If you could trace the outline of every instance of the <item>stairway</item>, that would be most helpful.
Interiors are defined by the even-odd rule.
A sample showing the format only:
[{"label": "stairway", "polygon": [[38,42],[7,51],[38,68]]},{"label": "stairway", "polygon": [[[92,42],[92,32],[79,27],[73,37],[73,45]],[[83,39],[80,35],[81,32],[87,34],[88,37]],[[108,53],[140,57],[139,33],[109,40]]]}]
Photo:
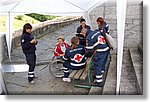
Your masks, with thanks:
[{"label": "stairway", "polygon": [[[121,75],[120,90],[120,95],[142,95],[143,93],[143,60],[141,51],[142,51],[141,47],[137,47],[139,48],[126,48],[124,49],[123,58],[123,62]],[[117,73],[116,71],[117,67],[116,65],[117,61],[117,56],[115,55],[110,55],[112,56],[111,60],[107,74],[106,80],[104,85],[102,94],[105,95],[115,95],[116,93],[116,85],[117,79],[116,81]]]},{"label": "stairway", "polygon": [[136,81],[138,92],[139,94],[143,94],[143,55],[142,57],[143,53],[142,47],[139,46],[138,49],[134,48],[131,48],[130,50],[130,54],[132,61],[132,63],[134,70],[135,75],[134,73],[136,80]]}]

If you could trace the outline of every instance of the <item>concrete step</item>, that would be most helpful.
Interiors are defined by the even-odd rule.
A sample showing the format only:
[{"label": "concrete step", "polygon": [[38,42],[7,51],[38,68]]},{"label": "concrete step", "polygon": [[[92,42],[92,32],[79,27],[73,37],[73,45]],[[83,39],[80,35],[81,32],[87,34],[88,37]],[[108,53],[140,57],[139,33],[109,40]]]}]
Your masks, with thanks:
[{"label": "concrete step", "polygon": [[120,95],[138,95],[138,90],[136,78],[133,66],[132,65],[131,57],[130,56],[129,51],[127,48],[125,51],[124,49],[123,58],[123,63],[121,73],[120,89]]},{"label": "concrete step", "polygon": [[130,50],[130,54],[132,63],[134,70],[136,80],[137,84],[136,82],[138,89],[137,87],[138,91],[138,94],[143,94],[143,57],[141,53],[142,50],[139,51],[138,49],[142,49],[139,47],[137,48],[131,48]]}]

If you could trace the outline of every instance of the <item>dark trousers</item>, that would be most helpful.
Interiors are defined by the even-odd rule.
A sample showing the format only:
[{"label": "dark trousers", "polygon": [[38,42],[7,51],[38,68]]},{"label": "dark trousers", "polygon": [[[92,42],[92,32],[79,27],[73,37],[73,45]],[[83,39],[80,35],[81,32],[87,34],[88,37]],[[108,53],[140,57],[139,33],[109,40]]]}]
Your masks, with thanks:
[{"label": "dark trousers", "polygon": [[34,77],[34,71],[36,63],[36,54],[35,53],[31,53],[29,54],[25,54],[27,63],[29,65],[28,78],[29,81],[32,81]]},{"label": "dark trousers", "polygon": [[103,81],[102,77],[103,73],[101,72],[105,70],[105,66],[107,61],[110,50],[107,51],[100,52],[96,52],[94,59],[94,66],[96,78],[96,81],[99,83]]}]

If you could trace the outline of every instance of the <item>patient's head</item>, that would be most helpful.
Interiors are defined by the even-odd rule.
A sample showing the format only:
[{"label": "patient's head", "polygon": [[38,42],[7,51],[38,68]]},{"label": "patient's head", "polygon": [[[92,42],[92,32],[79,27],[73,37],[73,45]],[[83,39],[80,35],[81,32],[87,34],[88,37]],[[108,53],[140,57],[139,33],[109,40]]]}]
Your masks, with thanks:
[{"label": "patient's head", "polygon": [[59,44],[62,44],[60,45],[64,44],[65,40],[64,37],[60,36],[61,37],[57,37],[59,38],[57,39]]}]

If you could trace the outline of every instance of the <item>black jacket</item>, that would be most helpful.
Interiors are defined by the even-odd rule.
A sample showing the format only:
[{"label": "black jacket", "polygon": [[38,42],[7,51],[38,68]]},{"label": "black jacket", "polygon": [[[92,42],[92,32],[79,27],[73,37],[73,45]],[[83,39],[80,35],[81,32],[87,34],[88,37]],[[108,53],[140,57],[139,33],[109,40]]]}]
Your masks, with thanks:
[{"label": "black jacket", "polygon": [[32,33],[23,33],[21,37],[21,44],[23,52],[24,53],[26,54],[35,53],[36,49],[36,44],[31,43],[29,42],[35,38],[30,34]]}]

